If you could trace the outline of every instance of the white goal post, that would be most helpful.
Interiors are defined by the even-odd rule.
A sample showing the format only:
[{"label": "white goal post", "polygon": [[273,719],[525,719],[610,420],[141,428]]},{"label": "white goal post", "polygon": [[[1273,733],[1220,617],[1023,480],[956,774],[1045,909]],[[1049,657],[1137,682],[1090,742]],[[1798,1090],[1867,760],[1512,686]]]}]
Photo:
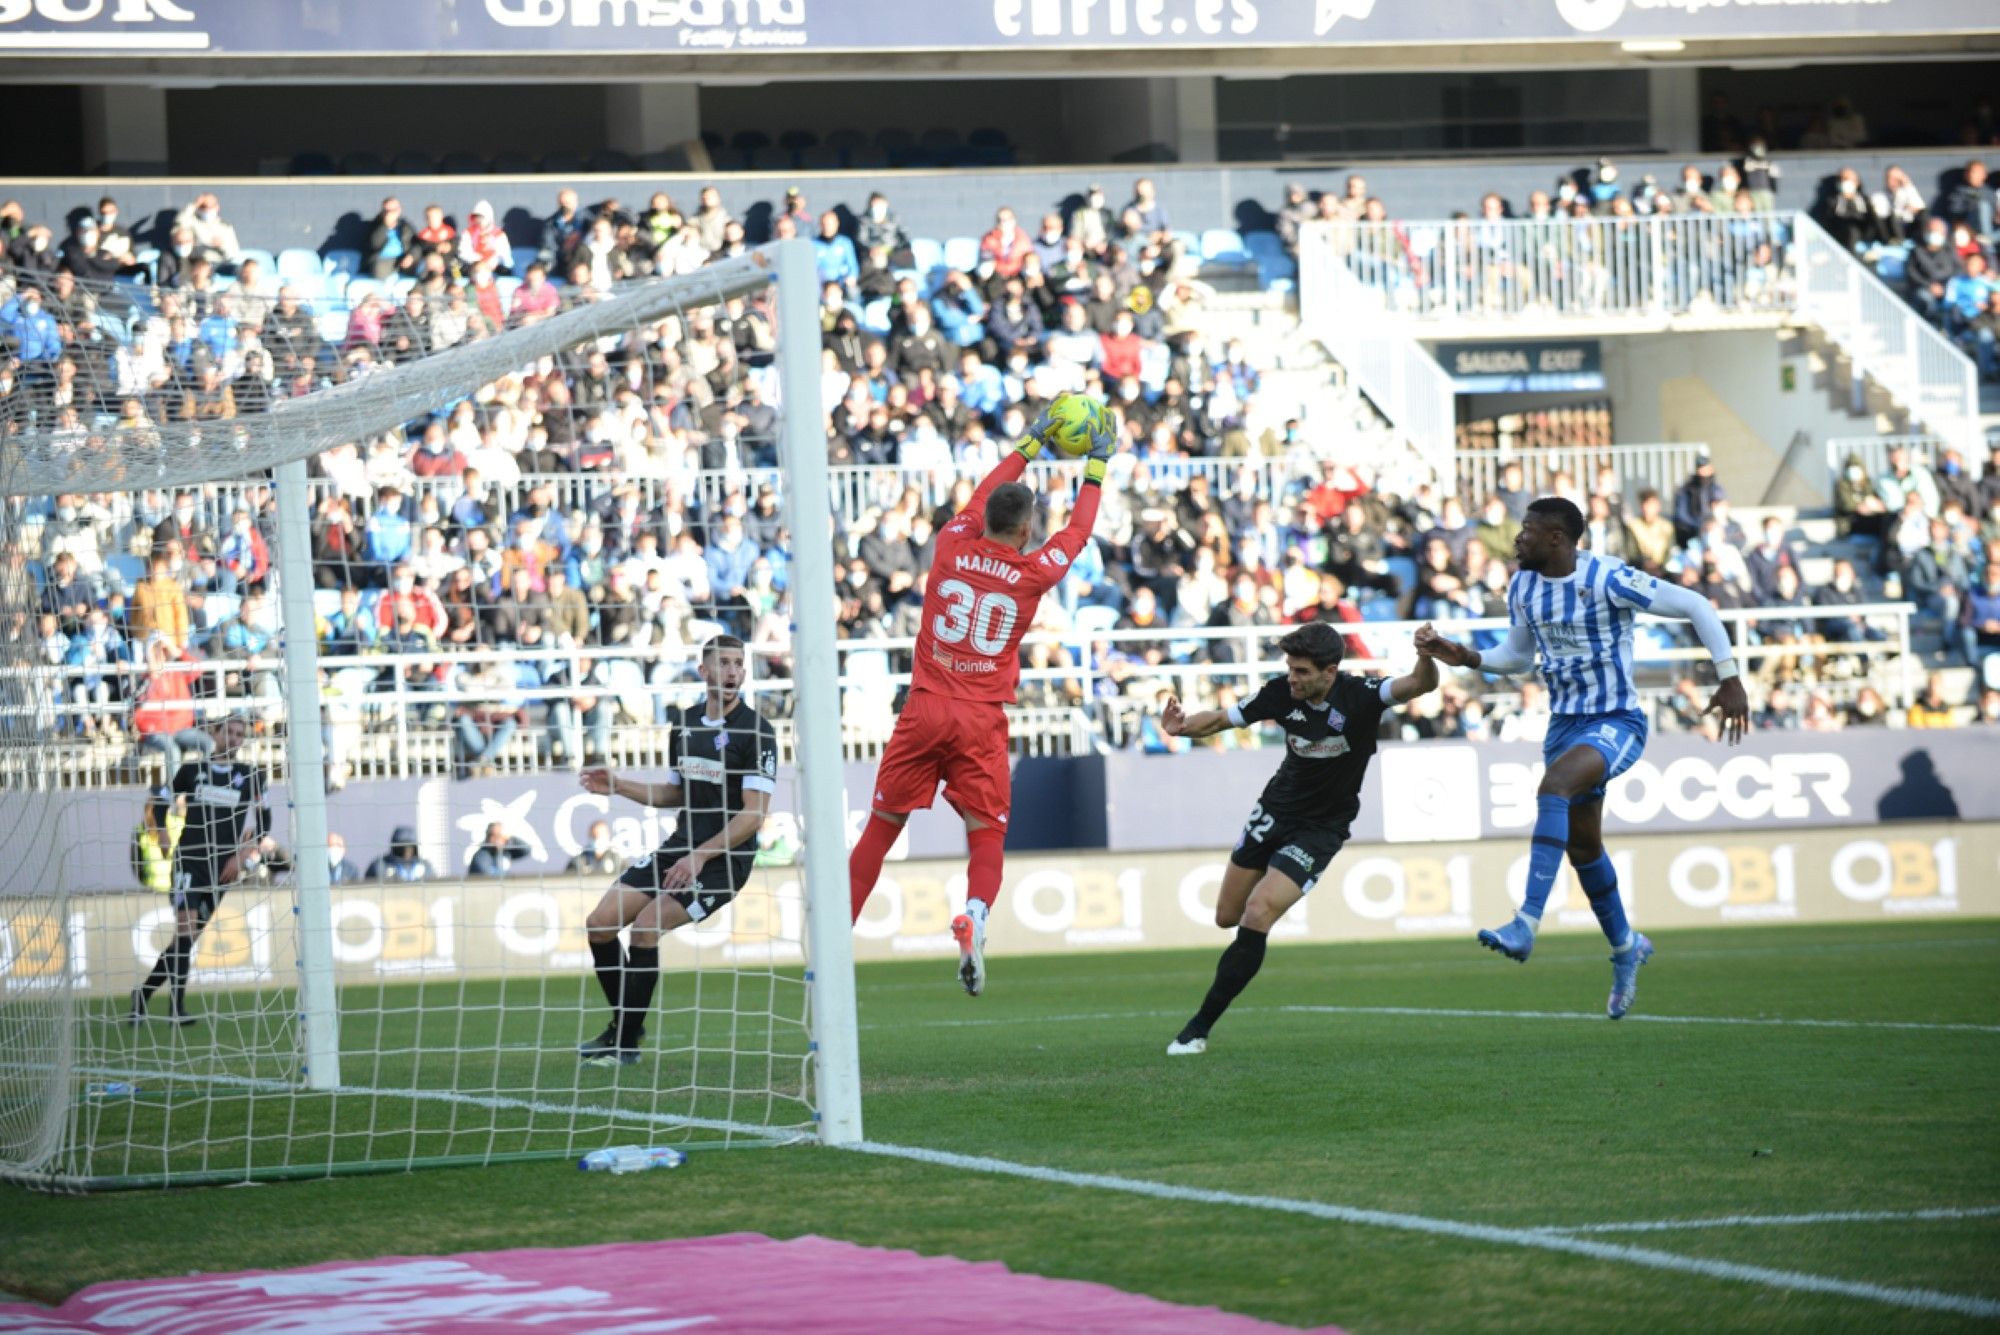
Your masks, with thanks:
[{"label": "white goal post", "polygon": [[[685,274],[573,295],[567,309],[224,420],[146,423],[115,428],[48,414],[0,444],[0,1176],[62,1189],[201,1183],[508,1161],[652,1139],[677,1143],[849,1145],[862,1137],[817,279],[810,243],[783,241]],[[752,644],[752,702],[789,694],[780,733],[791,758],[785,851],[760,856],[754,905],[750,897],[695,923],[663,968],[676,989],[660,1027],[681,1026],[650,1085],[626,1074],[595,1081],[575,1073],[575,1027],[602,1007],[587,962],[580,965],[581,912],[604,881],[555,874],[411,887],[342,873],[335,824],[364,807],[372,821],[406,816],[428,855],[476,816],[453,781],[339,785],[357,719],[385,709],[430,711],[441,746],[482,706],[444,660],[414,700],[404,693],[405,659],[346,659],[321,653],[332,600],[353,591],[326,587],[307,461],[401,431],[523,369],[632,345],[739,299],[761,300],[775,329],[764,385],[787,478],[788,680],[760,680]],[[80,508],[114,515],[130,550],[106,551],[99,594],[134,598],[148,497],[189,490],[225,529],[246,494],[273,520],[267,574],[235,593],[206,595],[238,615],[209,628],[211,652],[185,668],[203,717],[243,720],[249,739],[240,753],[269,768],[280,795],[272,820],[288,866],[214,910],[216,926],[166,978],[207,1005],[206,1025],[120,1027],[125,997],[163,941],[177,940],[179,918],[131,884],[107,885],[102,870],[130,830],[103,813],[156,806],[133,784],[113,794],[79,792],[63,758],[118,734],[120,702],[129,710],[154,642],[134,639],[136,665],[79,665],[50,650],[37,619],[62,533],[81,521],[55,517]],[[622,654],[574,645],[546,700],[511,679],[490,696],[528,718],[560,699],[569,708],[541,728],[539,764],[554,766],[553,740],[573,772],[580,740],[603,731],[634,770],[664,767],[667,701],[700,700],[694,640],[658,638]],[[610,803],[597,823],[616,826],[619,855],[650,854],[660,822]],[[270,642],[225,649],[223,634],[253,626],[245,603],[269,594]],[[536,756],[502,776],[568,796],[577,780],[561,768],[538,769]],[[421,959],[374,961],[367,977],[355,961],[413,932],[427,943]],[[477,930],[497,941],[483,973],[451,951]],[[557,652],[468,655],[480,672],[511,672],[510,659],[540,664]],[[173,773],[141,749],[118,761],[154,788]],[[394,696],[354,695],[343,681],[396,678]]]}]

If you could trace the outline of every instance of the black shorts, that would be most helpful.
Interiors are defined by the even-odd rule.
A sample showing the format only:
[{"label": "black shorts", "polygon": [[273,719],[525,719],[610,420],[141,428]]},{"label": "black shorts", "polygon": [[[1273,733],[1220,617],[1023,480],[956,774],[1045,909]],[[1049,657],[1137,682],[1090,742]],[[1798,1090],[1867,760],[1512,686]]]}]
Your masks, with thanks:
[{"label": "black shorts", "polygon": [[186,871],[175,871],[172,878],[171,901],[174,909],[192,912],[200,922],[206,923],[212,917],[226,891],[226,887],[215,886],[203,875]]},{"label": "black shorts", "polygon": [[1310,822],[1265,813],[1260,802],[1254,808],[1229,859],[1234,865],[1259,872],[1274,867],[1295,881],[1303,891],[1310,891],[1349,838],[1350,828],[1347,822]]},{"label": "black shorts", "polygon": [[616,883],[656,897],[663,894],[686,909],[691,921],[700,922],[723,908],[744,888],[754,868],[754,855],[715,858],[706,863],[692,887],[675,891],[662,891],[662,883],[669,870],[689,852],[686,848],[664,847],[647,857],[635,859]]}]

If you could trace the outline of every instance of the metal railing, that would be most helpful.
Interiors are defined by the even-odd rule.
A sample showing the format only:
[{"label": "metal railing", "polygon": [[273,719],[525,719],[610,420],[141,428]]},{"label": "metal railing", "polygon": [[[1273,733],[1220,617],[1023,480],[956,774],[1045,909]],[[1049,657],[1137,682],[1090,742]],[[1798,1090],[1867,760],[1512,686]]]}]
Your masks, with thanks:
[{"label": "metal railing", "polygon": [[1450,477],[1455,443],[1455,387],[1451,379],[1396,316],[1403,313],[1389,292],[1366,282],[1367,263],[1356,273],[1352,237],[1345,224],[1311,224],[1301,230],[1299,257],[1301,269],[1301,320],[1306,332],[1326,346],[1398,434],[1403,437],[1438,478]]},{"label": "metal railing", "polygon": [[[666,707],[692,701],[701,685],[688,674],[692,655],[681,645],[639,649],[478,650],[462,653],[321,658],[330,761],[342,781],[454,773],[468,762],[454,740],[458,706],[514,704],[529,715],[510,745],[486,764],[507,773],[578,765],[584,752],[600,750],[617,764],[644,768],[667,764]],[[1033,660],[1046,648],[1050,665],[1023,669],[1023,703],[1009,708],[1016,755],[1079,755],[1131,740],[1137,717],[1162,688],[1188,699],[1209,699],[1223,686],[1241,691],[1284,669],[1275,645],[1291,626],[1116,629],[1088,626],[1032,633],[1023,641]],[[50,738],[44,746],[0,749],[0,781],[79,787],[141,781],[155,766],[124,725],[144,668],[115,663],[96,670],[64,666],[0,670],[0,726]],[[1911,645],[1911,604],[1875,603],[1855,606],[1723,610],[1747,673],[1772,659],[1810,660],[1815,666],[1889,656],[1875,683],[1901,708],[1913,701],[1922,675]],[[842,641],[843,743],[848,759],[876,758],[894,728],[897,691],[911,679],[895,665],[915,647],[913,638]],[[282,766],[283,699],[273,691],[281,659],[210,659],[184,668],[208,679],[196,707],[207,716],[240,711],[261,722],[261,763]],[[1401,670],[1417,622],[1357,622],[1339,626],[1355,649],[1345,666],[1359,672]],[[1635,648],[1642,696],[1664,696],[1682,668],[1706,657],[1682,628],[1669,638],[1648,633]],[[778,725],[782,753],[789,755],[790,682],[769,667],[790,652],[783,646],[752,646],[766,664],[747,693]],[[568,668],[568,679],[530,688],[466,684],[463,674],[488,665],[516,666],[529,661]],[[90,674],[119,678],[125,703],[72,699],[70,687]],[[1486,616],[1441,623],[1453,637],[1503,635],[1507,621]],[[552,715],[551,707],[588,695],[612,711],[608,716]],[[1816,625],[1854,620],[1881,638],[1825,638]],[[68,736],[88,716],[107,725],[102,740]],[[603,677],[579,683],[583,657],[608,665]],[[428,665],[438,671],[429,682],[412,683],[403,669]],[[1488,682],[1481,692],[1505,697],[1515,688]]]},{"label": "metal railing", "polygon": [[1977,449],[1981,438],[1977,369],[1972,360],[1941,331],[1930,324],[1874,273],[1806,216],[1800,215],[1796,226],[1801,251],[1798,314],[1826,331],[1852,358],[1856,366],[1902,404],[1915,420],[1968,452]]},{"label": "metal railing", "polygon": [[1314,243],[1301,245],[1304,301],[1333,304],[1327,320],[1339,319],[1339,305],[1351,295],[1345,287],[1314,288],[1303,255],[1309,248],[1330,261],[1320,276],[1343,270],[1385,310],[1430,322],[1515,320],[1524,317],[1600,320],[1620,316],[1656,321],[1687,315],[1765,315],[1790,308],[1796,300],[1797,277],[1794,240],[1798,216],[1782,212],[1678,217],[1610,217],[1313,224]]},{"label": "metal railing", "polygon": [[1457,456],[1458,493],[1469,505],[1475,505],[1494,491],[1508,462],[1521,465],[1523,487],[1538,494],[1546,494],[1556,473],[1567,473],[1581,491],[1590,489],[1597,469],[1608,464],[1618,471],[1624,495],[1628,500],[1648,488],[1656,491],[1670,504],[1673,492],[1692,474],[1698,454],[1708,447],[1698,442],[1673,443],[1463,450]]},{"label": "metal railing", "polygon": [[[671,477],[563,473],[522,475],[517,483],[483,485],[482,493],[505,518],[537,488],[550,487],[563,511],[610,511],[620,489],[631,488],[643,513],[674,501],[713,515],[735,500],[753,506],[760,488],[771,486],[782,508],[789,507],[789,482],[780,468],[690,471]],[[1215,499],[1247,498],[1277,503],[1315,479],[1322,454],[1296,449],[1284,455],[1241,458],[1176,458],[1127,454],[1114,457],[1107,485],[1144,496],[1166,496],[1183,490],[1194,477],[1206,478]],[[947,504],[960,480],[975,485],[981,475],[966,465],[929,469],[889,465],[845,465],[829,469],[832,509],[843,526],[857,528],[913,491],[925,511]],[[139,526],[151,528],[171,513],[172,492],[113,493],[107,540],[99,546],[109,556],[131,552]],[[258,507],[270,486],[252,479],[205,483],[197,488],[196,521],[210,533],[226,533],[233,510]],[[395,484],[419,506],[433,497],[445,515],[466,491],[458,476],[400,477]],[[340,493],[356,503],[355,522],[365,525],[375,489],[322,476],[309,483],[315,506]],[[1068,487],[1078,475],[1074,464],[1039,462],[1029,467],[1030,484]],[[29,557],[39,556],[38,537],[45,514],[24,514],[19,532]],[[117,561],[125,593],[140,567],[136,561]]]}]

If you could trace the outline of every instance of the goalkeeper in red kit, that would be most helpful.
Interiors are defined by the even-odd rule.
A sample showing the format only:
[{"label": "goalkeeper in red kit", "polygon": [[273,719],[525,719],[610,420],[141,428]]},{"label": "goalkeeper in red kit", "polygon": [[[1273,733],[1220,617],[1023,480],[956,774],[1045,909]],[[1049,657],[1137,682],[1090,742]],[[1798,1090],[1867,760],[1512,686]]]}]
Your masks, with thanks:
[{"label": "goalkeeper in red kit", "polygon": [[942,780],[946,798],[964,819],[969,862],[966,911],[950,924],[960,950],[959,978],[969,995],[979,996],[985,984],[984,944],[987,918],[1001,883],[1005,834],[1011,802],[1008,723],[1003,706],[1016,700],[1020,645],[1043,595],[1061,582],[1092,533],[1114,437],[1108,413],[1093,440],[1069,525],[1036,551],[1028,552],[1035,494],[1019,481],[1027,464],[1041,452],[1051,420],[1046,410],[1011,454],[981,483],[964,509],[938,532],[916,647],[911,689],[876,774],[871,816],[849,858],[852,913],[857,919],[911,811],[930,807]]}]

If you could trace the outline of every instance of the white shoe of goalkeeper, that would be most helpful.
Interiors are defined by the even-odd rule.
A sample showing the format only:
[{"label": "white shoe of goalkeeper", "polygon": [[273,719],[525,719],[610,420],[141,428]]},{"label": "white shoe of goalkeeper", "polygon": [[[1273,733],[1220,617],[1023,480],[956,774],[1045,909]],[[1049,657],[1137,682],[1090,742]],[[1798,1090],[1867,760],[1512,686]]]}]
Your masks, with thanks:
[{"label": "white shoe of goalkeeper", "polygon": [[950,930],[960,949],[959,979],[967,994],[975,997],[982,994],[986,977],[984,958],[985,925],[983,915],[967,914],[957,915],[951,922]]}]

